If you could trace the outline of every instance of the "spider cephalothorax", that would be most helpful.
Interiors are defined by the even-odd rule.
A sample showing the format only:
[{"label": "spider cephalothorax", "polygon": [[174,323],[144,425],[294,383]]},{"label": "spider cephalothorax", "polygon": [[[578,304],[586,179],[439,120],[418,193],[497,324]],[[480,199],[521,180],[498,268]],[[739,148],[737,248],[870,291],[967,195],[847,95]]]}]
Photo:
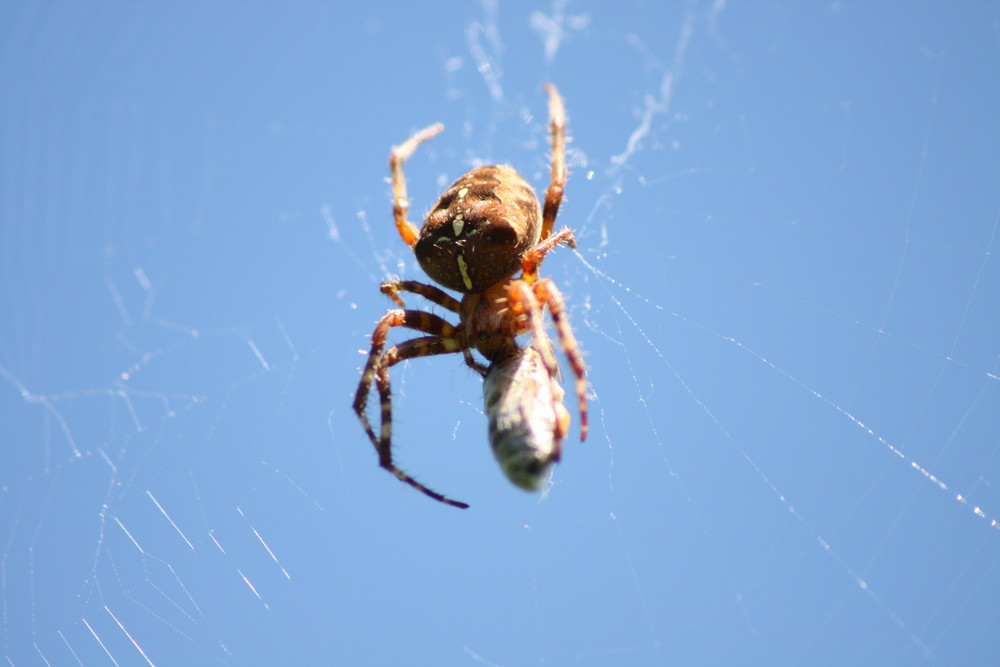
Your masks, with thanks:
[{"label": "spider cephalothorax", "polygon": [[[563,391],[559,383],[559,370],[552,344],[542,325],[545,307],[549,312],[575,378],[581,421],[581,441],[587,434],[585,365],[564,312],[563,298],[554,283],[537,275],[545,254],[563,242],[575,247],[575,240],[568,227],[552,234],[565,183],[565,112],[558,91],[550,83],[547,87],[552,139],[551,177],[543,208],[530,185],[512,168],[505,165],[480,167],[465,174],[443,193],[419,230],[407,219],[408,203],[402,165],[419,144],[443,130],[441,125],[429,126],[392,150],[390,161],[394,201],[394,220],[401,238],[413,249],[422,268],[435,282],[464,294],[460,302],[434,285],[404,280],[384,283],[380,289],[403,308],[399,292],[415,293],[460,316],[457,326],[428,311],[397,309],[389,311],[376,326],[368,359],[355,397],[354,408],[379,455],[379,464],[404,482],[441,502],[464,508],[469,505],[445,497],[412,478],[393,463],[391,446],[392,414],[389,368],[402,360],[461,351],[468,365],[484,376],[484,394],[491,446],[506,476],[521,489],[539,489],[551,464],[558,462],[570,419],[562,403]],[[381,429],[377,436],[366,415],[367,399],[374,381],[381,401]],[[386,348],[388,331],[401,325],[427,334]],[[521,349],[516,339],[523,334],[531,334],[531,346]],[[487,359],[487,366],[474,359],[473,349]]]}]

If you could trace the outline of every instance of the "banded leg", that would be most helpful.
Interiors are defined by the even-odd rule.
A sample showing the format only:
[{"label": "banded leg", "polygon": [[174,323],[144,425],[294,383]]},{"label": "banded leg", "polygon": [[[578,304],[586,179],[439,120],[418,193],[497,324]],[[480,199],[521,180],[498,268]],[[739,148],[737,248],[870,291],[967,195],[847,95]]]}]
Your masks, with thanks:
[{"label": "banded leg", "polygon": [[565,153],[565,128],[566,122],[564,106],[560,94],[553,84],[547,83],[544,88],[549,97],[549,111],[552,148],[550,184],[546,191],[543,212],[542,228],[540,238],[544,240],[549,236],[554,225],[563,196],[563,191],[566,180]]},{"label": "banded leg", "polygon": [[[414,293],[422,296],[432,302],[456,313],[460,313],[460,302],[435,286],[411,280],[403,280],[383,283],[380,290],[400,306],[405,305],[397,293],[403,291]],[[476,361],[472,354],[471,348],[463,347],[462,351],[466,365],[484,377],[488,368]]]},{"label": "banded leg", "polygon": [[393,461],[391,448],[392,422],[391,391],[389,377],[389,368],[403,360],[420,357],[451,353],[456,351],[447,341],[435,336],[428,336],[406,341],[387,349],[381,358],[375,372],[375,380],[380,399],[381,419],[380,437],[376,442],[369,427],[368,431],[379,456],[379,465],[400,480],[439,502],[463,509],[468,508],[468,504],[448,498],[424,485],[396,466]]},{"label": "banded leg", "polygon": [[405,307],[404,303],[397,293],[402,292],[410,292],[418,295],[457,314],[460,310],[460,302],[439,288],[432,285],[411,280],[399,280],[382,283],[380,287],[382,293],[385,294],[401,307]]},{"label": "banded leg", "polygon": [[532,336],[532,346],[538,353],[551,378],[556,382],[559,378],[559,369],[552,343],[545,331],[542,317],[543,313],[542,306],[529,283],[522,280],[516,280],[508,288],[508,303],[511,310],[518,318],[524,318],[525,328]]},{"label": "banded leg", "polygon": [[581,352],[565,313],[565,303],[561,293],[552,281],[548,279],[542,279],[534,285],[534,291],[537,298],[540,303],[547,306],[554,322],[559,339],[576,380],[576,392],[578,400],[581,422],[581,441],[585,440],[588,432],[588,420],[586,394],[586,366],[583,360]]},{"label": "banded leg", "polygon": [[[550,462],[558,461],[561,455],[561,443],[569,428],[570,418],[562,403],[563,392],[559,384],[560,375],[553,345],[551,340],[544,330],[542,315],[543,304],[531,286],[522,279],[511,284],[508,293],[509,304],[513,313],[527,318],[527,327],[532,337],[532,347],[544,368],[546,379],[552,389],[548,393],[551,397],[552,403],[550,415],[553,415],[553,453]],[[585,437],[587,420],[585,404],[582,404],[581,419],[581,435]],[[529,373],[517,379],[528,386],[533,376]]]},{"label": "banded leg", "polygon": [[408,221],[407,216],[409,205],[403,168],[404,161],[410,157],[420,143],[434,136],[443,130],[443,125],[436,124],[421,130],[413,135],[402,144],[393,148],[390,157],[390,164],[393,194],[393,214],[397,229],[404,242],[411,248],[415,245],[419,235],[419,231],[415,224]]},{"label": "banded leg", "polygon": [[564,241],[572,248],[576,248],[576,241],[571,229],[565,227],[558,232],[549,236],[524,253],[522,260],[522,274],[521,279],[533,284],[538,279],[538,270],[547,253]]},{"label": "banded leg", "polygon": [[392,327],[404,327],[423,332],[439,339],[452,352],[458,351],[461,347],[455,335],[455,327],[440,317],[423,311],[405,310],[391,310],[378,323],[371,336],[372,342],[369,354],[354,401],[353,407],[370,439],[378,447],[378,441],[370,425],[366,412],[366,407],[371,386],[382,358],[388,333]]}]

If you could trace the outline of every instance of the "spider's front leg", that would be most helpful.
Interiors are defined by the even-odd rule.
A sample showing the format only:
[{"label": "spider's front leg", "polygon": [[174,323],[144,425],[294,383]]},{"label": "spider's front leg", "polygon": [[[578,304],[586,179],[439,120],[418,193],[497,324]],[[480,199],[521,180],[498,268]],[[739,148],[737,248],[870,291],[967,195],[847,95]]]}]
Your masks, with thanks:
[{"label": "spider's front leg", "polygon": [[[457,352],[461,347],[455,335],[455,328],[445,320],[432,314],[421,311],[403,310],[392,310],[380,320],[372,334],[372,347],[355,398],[353,406],[365,431],[378,453],[380,466],[392,473],[395,477],[440,502],[464,509],[469,505],[451,499],[430,489],[410,476],[395,465],[392,459],[391,443],[392,427],[391,389],[389,379],[389,367],[406,359]],[[432,335],[407,341],[385,349],[386,340],[389,330],[397,326],[412,328]],[[374,380],[380,399],[381,419],[379,437],[372,428],[366,410],[369,394]]]},{"label": "spider's front leg", "polygon": [[375,379],[380,399],[381,413],[381,436],[376,446],[379,457],[379,465],[400,480],[439,502],[463,509],[470,507],[467,503],[451,499],[427,487],[396,466],[392,459],[391,440],[391,425],[392,421],[391,396],[389,377],[389,368],[401,361],[412,358],[450,353],[455,351],[447,340],[443,340],[435,336],[431,336],[410,340],[387,349],[378,366]]}]

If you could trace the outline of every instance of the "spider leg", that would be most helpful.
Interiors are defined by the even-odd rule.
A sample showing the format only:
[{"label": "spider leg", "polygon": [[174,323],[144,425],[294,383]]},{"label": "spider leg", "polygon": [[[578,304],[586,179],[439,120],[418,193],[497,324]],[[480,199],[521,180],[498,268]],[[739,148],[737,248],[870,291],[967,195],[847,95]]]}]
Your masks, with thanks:
[{"label": "spider leg", "polygon": [[485,377],[489,367],[478,362],[473,356],[470,348],[463,347],[462,350],[466,365],[483,377]]},{"label": "spider leg", "polygon": [[516,281],[510,285],[509,298],[511,308],[516,314],[527,317],[527,328],[532,333],[533,346],[539,353],[552,378],[558,379],[558,369],[551,341],[544,331],[541,320],[542,307],[547,307],[552,317],[560,341],[574,375],[581,422],[581,441],[585,440],[588,432],[588,418],[586,396],[586,367],[580,350],[565,313],[564,300],[558,289],[551,280],[543,279],[531,286],[524,281]]},{"label": "spider leg", "polygon": [[[405,305],[397,293],[403,291],[414,293],[422,296],[432,302],[458,314],[460,310],[460,302],[442,290],[432,285],[410,280],[385,282],[381,286],[381,291],[401,306]],[[472,369],[484,377],[488,368],[476,361],[472,354],[472,350],[463,346],[462,350],[466,364]]]},{"label": "spider leg", "polygon": [[554,225],[563,196],[563,191],[566,180],[565,153],[565,130],[566,120],[565,109],[560,95],[556,87],[552,83],[547,83],[544,88],[549,97],[550,128],[552,145],[551,168],[550,184],[546,191],[543,213],[542,225],[540,238],[544,240],[549,236]]},{"label": "spider leg", "polygon": [[[552,342],[544,330],[542,319],[542,303],[530,284],[522,280],[513,281],[509,289],[508,296],[511,309],[516,314],[527,318],[527,327],[532,337],[532,348],[536,353],[545,369],[546,380],[555,388],[551,391],[554,432],[554,446],[551,461],[558,461],[561,456],[562,441],[569,429],[570,418],[562,403],[563,392],[559,387],[560,372]],[[581,439],[585,438],[587,423],[586,403],[581,402]],[[557,323],[557,330],[565,348],[567,340],[562,338],[563,331]],[[519,379],[526,384],[531,378],[530,374]],[[563,317],[564,328],[569,329],[568,324]],[[568,331],[572,346],[572,331]],[[579,369],[574,365],[574,374]],[[536,284],[541,286],[547,281]],[[579,368],[585,372],[584,367]],[[545,296],[550,296],[546,291]]]},{"label": "spider leg", "polygon": [[545,331],[542,319],[542,306],[532,288],[525,280],[515,280],[508,288],[508,303],[511,310],[517,317],[525,319],[527,331],[532,335],[532,347],[538,352],[550,376],[554,379],[559,379],[559,369],[552,343]]},{"label": "spider leg", "polygon": [[[371,336],[371,347],[354,402],[354,409],[362,419],[363,424],[367,425],[364,410],[377,365],[382,356],[389,330],[394,327],[405,327],[435,336],[446,342],[452,352],[458,351],[461,346],[456,336],[456,328],[441,317],[424,311],[395,309],[385,314],[377,324]],[[365,429],[371,434],[370,428]]]},{"label": "spider leg", "polygon": [[415,245],[419,235],[419,231],[415,224],[408,221],[407,216],[409,205],[403,168],[404,161],[410,157],[419,144],[437,134],[443,130],[443,125],[435,124],[417,132],[402,144],[393,148],[390,157],[390,163],[393,194],[393,214],[397,229],[404,242],[411,248]]},{"label": "spider leg", "polygon": [[[378,452],[380,465],[401,480],[440,502],[464,508],[466,504],[451,500],[419,483],[393,464],[391,453],[391,393],[387,368],[404,359],[456,352],[461,349],[455,327],[442,318],[427,312],[411,310],[391,310],[380,320],[372,334],[372,345],[354,401],[353,406],[366,433]],[[381,416],[380,433],[377,437],[366,414],[366,407],[373,380],[380,394]],[[430,336],[410,340],[385,350],[387,336],[391,328],[400,326],[430,334]]]},{"label": "spider leg", "polygon": [[428,300],[457,314],[460,310],[460,302],[440,289],[432,285],[411,280],[399,280],[382,283],[380,290],[401,307],[405,306],[401,298],[397,296],[397,292],[409,292],[422,296]]},{"label": "spider leg", "polygon": [[547,306],[554,322],[559,339],[576,380],[576,392],[578,399],[581,422],[581,441],[585,440],[588,432],[588,422],[586,392],[586,366],[583,360],[581,352],[565,313],[564,300],[561,293],[552,281],[548,279],[542,279],[534,285],[534,291],[539,302]]},{"label": "spider leg", "polygon": [[564,241],[572,248],[576,248],[576,242],[572,231],[567,226],[558,232],[549,236],[531,249],[525,252],[522,258],[522,274],[521,279],[533,284],[538,278],[538,270],[546,254]]},{"label": "spider leg", "polygon": [[431,489],[415,479],[394,464],[392,459],[391,440],[391,425],[392,421],[391,394],[389,375],[389,368],[403,360],[419,357],[450,353],[455,351],[449,340],[431,336],[408,340],[387,349],[379,362],[375,377],[376,385],[380,396],[381,414],[381,424],[380,437],[377,442],[373,439],[374,434],[368,429],[379,456],[379,465],[400,480],[439,502],[464,509],[470,507],[466,503],[451,499]]}]

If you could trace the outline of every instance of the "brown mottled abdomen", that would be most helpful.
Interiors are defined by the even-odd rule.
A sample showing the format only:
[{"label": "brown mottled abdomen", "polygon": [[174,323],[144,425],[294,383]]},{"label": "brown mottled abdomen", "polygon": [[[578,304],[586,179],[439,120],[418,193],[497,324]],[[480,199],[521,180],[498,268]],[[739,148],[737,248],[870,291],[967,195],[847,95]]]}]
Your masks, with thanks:
[{"label": "brown mottled abdomen", "polygon": [[495,165],[475,169],[465,174],[443,193],[425,220],[415,247],[416,256],[424,272],[442,286],[464,293],[478,293],[512,276],[520,267],[521,255],[539,241],[542,208],[535,192],[514,169],[506,165]]}]

